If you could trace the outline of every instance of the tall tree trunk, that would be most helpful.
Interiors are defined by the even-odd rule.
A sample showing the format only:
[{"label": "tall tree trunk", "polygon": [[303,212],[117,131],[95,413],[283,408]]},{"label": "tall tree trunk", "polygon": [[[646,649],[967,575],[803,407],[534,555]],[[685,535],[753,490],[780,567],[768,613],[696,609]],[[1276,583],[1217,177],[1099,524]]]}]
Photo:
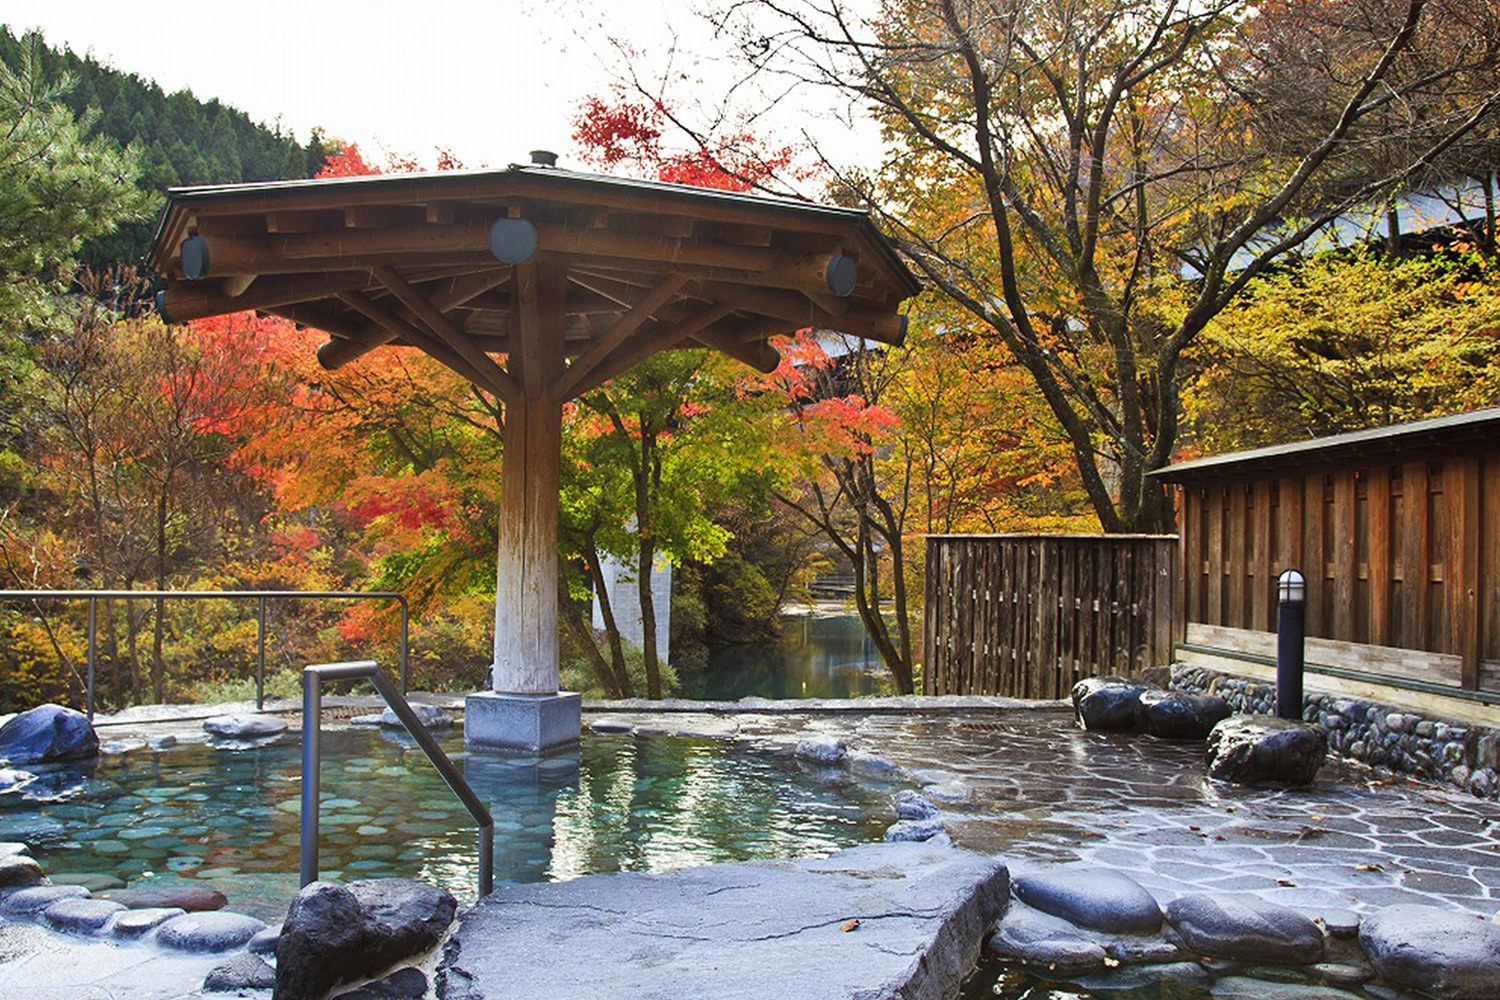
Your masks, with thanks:
[{"label": "tall tree trunk", "polygon": [[[155,602],[151,678],[153,696],[156,704],[165,703],[165,673],[163,657],[165,599],[158,597]],[[168,507],[166,490],[164,485],[157,502],[156,519],[156,589],[163,592],[166,588],[166,536]]]},{"label": "tall tree trunk", "polygon": [[651,574],[656,550],[653,526],[650,515],[650,491],[656,459],[654,445],[654,434],[643,429],[641,435],[641,462],[635,476],[638,550],[637,571],[637,588],[642,626],[642,650],[649,698],[655,700],[663,698],[661,675],[656,639],[656,619],[654,597],[651,587]]},{"label": "tall tree trunk", "polygon": [[595,597],[598,603],[610,654],[610,664],[622,697],[635,697],[633,681],[629,673],[622,641],[611,598],[603,574],[601,561],[595,540],[595,529],[591,527],[584,534],[582,549],[593,581]]},{"label": "tall tree trunk", "polygon": [[559,616],[564,626],[587,658],[596,680],[610,698],[624,697],[612,668],[599,651],[592,627],[574,603],[568,591],[565,574],[559,573]]}]

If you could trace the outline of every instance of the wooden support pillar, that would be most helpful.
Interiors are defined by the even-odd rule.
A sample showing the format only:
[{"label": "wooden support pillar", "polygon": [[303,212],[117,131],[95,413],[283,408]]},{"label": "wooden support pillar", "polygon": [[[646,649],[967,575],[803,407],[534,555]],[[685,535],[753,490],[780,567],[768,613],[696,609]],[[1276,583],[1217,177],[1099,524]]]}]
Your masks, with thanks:
[{"label": "wooden support pillar", "polygon": [[556,268],[530,261],[517,265],[513,287],[517,296],[518,346],[509,357],[509,376],[523,388],[505,407],[503,475],[499,536],[493,688],[497,693],[556,694],[560,685],[557,627],[557,546],[562,400],[556,386],[563,370],[563,274]]},{"label": "wooden support pillar", "polygon": [[554,694],[560,687],[557,630],[557,541],[561,423],[561,403],[545,395],[542,399],[524,398],[506,406],[503,440],[504,458],[500,520],[495,620],[493,688],[497,693]]}]

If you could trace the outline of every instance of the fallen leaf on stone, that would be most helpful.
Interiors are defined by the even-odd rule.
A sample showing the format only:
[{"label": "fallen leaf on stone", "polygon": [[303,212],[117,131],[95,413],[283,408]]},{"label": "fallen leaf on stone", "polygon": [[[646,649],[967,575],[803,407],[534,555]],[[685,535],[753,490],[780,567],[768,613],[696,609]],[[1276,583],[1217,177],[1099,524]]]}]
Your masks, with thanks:
[{"label": "fallen leaf on stone", "polygon": [[1201,827],[1197,825],[1189,825],[1189,831],[1197,831],[1201,830]]},{"label": "fallen leaf on stone", "polygon": [[1282,878],[1284,879],[1277,879],[1277,885],[1285,887],[1295,887],[1296,883],[1291,880]]},{"label": "fallen leaf on stone", "polygon": [[1356,871],[1365,871],[1367,872],[1382,871],[1383,869],[1381,865],[1377,863],[1362,863],[1354,866]]},{"label": "fallen leaf on stone", "polygon": [[1312,814],[1310,818],[1314,821],[1321,821],[1325,820],[1326,816],[1319,814]]},{"label": "fallen leaf on stone", "polygon": [[1114,968],[1121,966],[1121,962],[1117,959],[1107,956],[1103,959],[1105,967]]},{"label": "fallen leaf on stone", "polygon": [[854,931],[856,929],[861,925],[861,921],[858,919],[852,919],[845,922],[841,925],[840,930],[845,933]]}]

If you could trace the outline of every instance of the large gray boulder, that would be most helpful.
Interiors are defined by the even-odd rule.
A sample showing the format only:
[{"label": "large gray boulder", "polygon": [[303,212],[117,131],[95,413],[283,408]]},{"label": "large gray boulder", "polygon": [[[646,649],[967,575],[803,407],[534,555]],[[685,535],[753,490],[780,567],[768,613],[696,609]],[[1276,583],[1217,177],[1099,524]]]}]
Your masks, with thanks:
[{"label": "large gray boulder", "polygon": [[1391,982],[1445,1000],[1493,1000],[1500,995],[1500,927],[1479,917],[1417,904],[1404,904],[1386,907],[1363,919],[1358,937],[1374,970]]},{"label": "large gray boulder", "polygon": [[93,727],[85,715],[72,709],[48,703],[19,714],[0,727],[0,758],[12,764],[25,764],[82,759],[97,756],[99,743]]},{"label": "large gray boulder", "polygon": [[1206,749],[1207,772],[1210,777],[1243,785],[1268,784],[1290,786],[1304,786],[1312,783],[1326,756],[1327,740],[1324,730],[1316,725],[1269,716],[1232,716],[1215,725],[1208,737]]},{"label": "large gray boulder", "polygon": [[347,885],[315,881],[302,889],[292,904],[276,944],[276,999],[283,1000],[317,1000],[338,984],[364,978],[401,960],[433,949],[452,922],[458,905],[450,893],[406,879],[355,881]]},{"label": "large gray boulder", "polygon": [[1206,739],[1215,726],[1233,713],[1227,701],[1217,696],[1184,694],[1180,692],[1148,691],[1141,695],[1137,707],[1138,730],[1164,739]]},{"label": "large gray boulder", "polygon": [[1042,872],[1016,877],[1012,886],[1016,896],[1031,907],[1083,927],[1115,934],[1154,934],[1160,929],[1162,918],[1158,903],[1148,891],[1128,876],[1111,870],[1080,869],[1076,870]]},{"label": "large gray boulder", "polygon": [[1297,911],[1249,894],[1199,893],[1178,897],[1166,906],[1166,918],[1189,948],[1208,957],[1282,964],[1308,964],[1322,959],[1324,946],[1322,932],[1312,920]]},{"label": "large gray boulder", "polygon": [[1120,731],[1134,731],[1138,724],[1137,714],[1138,704],[1143,693],[1154,689],[1140,683],[1117,677],[1081,679],[1072,689],[1072,700],[1076,722],[1085,730]]}]

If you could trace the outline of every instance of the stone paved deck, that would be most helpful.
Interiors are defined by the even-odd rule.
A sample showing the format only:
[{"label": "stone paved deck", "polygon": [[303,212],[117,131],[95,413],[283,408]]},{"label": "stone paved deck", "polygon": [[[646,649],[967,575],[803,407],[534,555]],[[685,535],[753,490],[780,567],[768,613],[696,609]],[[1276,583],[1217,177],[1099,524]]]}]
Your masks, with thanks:
[{"label": "stone paved deck", "polygon": [[649,730],[675,729],[783,748],[811,730],[837,736],[854,749],[880,754],[928,779],[958,778],[970,793],[966,802],[942,803],[949,831],[959,845],[1007,857],[1016,871],[1043,862],[1103,865],[1128,870],[1165,902],[1184,892],[1204,888],[1246,890],[1287,905],[1361,911],[1401,902],[1429,903],[1491,915],[1500,907],[1500,803],[1336,762],[1326,764],[1315,786],[1304,790],[1246,789],[1206,779],[1201,743],[1175,743],[1134,735],[1080,731],[1063,710],[908,717],[894,716],[637,715],[610,713]]},{"label": "stone paved deck", "polygon": [[[855,750],[887,757],[936,798],[941,789],[946,825],[958,845],[1004,858],[1014,873],[1049,864],[1126,869],[1164,903],[1191,889],[1235,889],[1313,911],[1344,909],[1365,912],[1399,902],[1420,902],[1491,916],[1500,904],[1500,804],[1333,762],[1311,789],[1293,791],[1243,789],[1206,780],[1201,745],[1168,743],[1144,737],[1079,731],[1062,710],[1012,710],[1005,706],[947,706],[935,713],[864,712],[838,705],[810,712],[682,705],[672,712],[642,712],[611,705],[610,717],[632,724],[642,737],[677,733],[744,743],[757,752],[790,753],[797,741],[817,732],[838,738]],[[860,780],[849,768],[820,770],[830,783]],[[132,724],[114,731],[134,739],[153,724]],[[540,886],[524,889],[545,897],[559,888]],[[0,976],[15,969],[0,952]]]}]

